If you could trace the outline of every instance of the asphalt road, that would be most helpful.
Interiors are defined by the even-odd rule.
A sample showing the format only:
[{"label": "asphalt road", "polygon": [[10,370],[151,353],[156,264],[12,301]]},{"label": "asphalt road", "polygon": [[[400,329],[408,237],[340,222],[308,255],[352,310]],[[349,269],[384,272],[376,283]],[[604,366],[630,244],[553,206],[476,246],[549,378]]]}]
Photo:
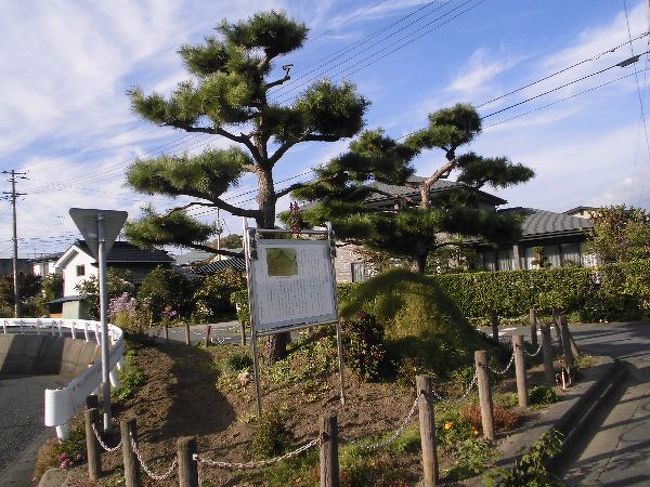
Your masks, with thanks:
[{"label": "asphalt road", "polygon": [[[564,462],[563,477],[568,486],[610,486],[614,487],[641,486],[650,486],[650,323],[624,323],[577,325],[569,327],[580,349],[590,353],[608,355],[622,361],[627,371],[626,378],[619,386],[617,392],[599,412],[593,422]],[[509,335],[515,332],[529,335],[529,327],[504,330],[503,335]]]},{"label": "asphalt road", "polygon": [[[46,428],[43,423],[44,393],[45,388],[54,388],[64,386],[68,379],[54,375],[46,376],[17,376],[0,378],[0,453],[0,486],[12,486],[31,485],[31,475],[35,458],[35,450],[44,439],[53,434],[53,429]],[[29,453],[28,458],[24,458],[26,449]]]}]

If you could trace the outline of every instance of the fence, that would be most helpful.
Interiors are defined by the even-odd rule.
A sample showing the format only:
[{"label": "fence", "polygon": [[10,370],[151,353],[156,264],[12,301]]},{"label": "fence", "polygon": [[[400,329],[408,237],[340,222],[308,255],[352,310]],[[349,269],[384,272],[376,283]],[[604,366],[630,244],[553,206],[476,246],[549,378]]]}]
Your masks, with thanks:
[{"label": "fence", "polygon": [[[336,415],[324,415],[321,419],[319,435],[295,449],[281,456],[256,462],[240,463],[212,459],[198,451],[195,437],[180,438],[177,442],[176,458],[158,473],[154,472],[142,457],[137,437],[135,419],[123,420],[120,425],[121,439],[117,445],[109,446],[102,439],[98,430],[99,417],[96,397],[90,396],[85,414],[88,457],[88,470],[91,480],[97,480],[101,472],[101,452],[122,449],[126,487],[140,487],[142,471],[153,480],[169,479],[176,471],[179,487],[199,487],[199,468],[215,468],[241,471],[261,469],[301,454],[318,447],[320,452],[320,487],[339,487],[338,447],[340,443],[357,443],[358,441],[340,435]],[[535,326],[540,325],[542,341],[533,352],[526,352],[523,335],[512,336],[512,354],[505,368],[496,370],[489,365],[487,350],[475,351],[475,365],[473,378],[459,398],[444,398],[434,391],[431,378],[423,375],[416,376],[416,396],[410,409],[394,432],[376,443],[358,443],[360,448],[374,450],[387,446],[397,439],[418,412],[422,457],[423,487],[438,486],[440,481],[436,448],[434,402],[443,400],[456,402],[463,401],[477,385],[484,437],[492,443],[495,439],[491,377],[506,375],[514,363],[519,405],[524,408],[528,406],[528,391],[526,367],[526,357],[534,357],[542,353],[545,383],[555,385],[554,348],[549,326],[537,323],[535,317]],[[556,323],[567,347],[560,346],[561,353],[569,367],[573,365],[572,340],[565,320],[558,316]]]},{"label": "fence", "polygon": [[[98,359],[61,389],[46,389],[44,403],[44,420],[46,426],[55,426],[58,439],[64,439],[67,435],[69,423],[85,404],[86,398],[96,390],[101,384],[101,360]],[[81,320],[36,318],[25,318],[21,319],[2,319],[2,330],[4,334],[15,333],[26,335],[32,334],[36,335],[49,334],[56,337],[77,339],[100,344],[102,339],[102,332],[100,323],[96,321]],[[109,364],[111,385],[116,386],[118,382],[117,371],[122,367],[124,351],[123,331],[118,327],[108,324],[108,332],[110,348],[109,353]]]}]

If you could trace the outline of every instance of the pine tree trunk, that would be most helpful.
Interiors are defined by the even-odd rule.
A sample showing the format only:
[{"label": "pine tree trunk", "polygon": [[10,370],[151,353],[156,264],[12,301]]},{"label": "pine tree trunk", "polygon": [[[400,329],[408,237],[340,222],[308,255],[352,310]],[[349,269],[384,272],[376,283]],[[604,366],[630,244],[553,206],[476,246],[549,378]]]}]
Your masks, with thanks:
[{"label": "pine tree trunk", "polygon": [[[274,188],[271,169],[261,169],[257,172],[258,178],[258,201],[259,207],[263,214],[261,218],[256,221],[259,228],[268,229],[274,228],[275,224],[275,203]],[[263,347],[263,357],[264,363],[268,365],[287,357],[287,345],[290,340],[289,332],[268,336]]]},{"label": "pine tree trunk", "polygon": [[418,274],[423,275],[425,274],[427,255],[426,254],[417,256],[416,261],[416,270]]}]

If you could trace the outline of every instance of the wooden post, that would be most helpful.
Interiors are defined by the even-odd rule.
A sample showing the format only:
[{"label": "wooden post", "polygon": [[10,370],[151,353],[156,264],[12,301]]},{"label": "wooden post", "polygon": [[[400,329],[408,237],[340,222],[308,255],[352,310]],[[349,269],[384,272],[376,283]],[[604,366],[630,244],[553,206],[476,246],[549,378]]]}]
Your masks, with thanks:
[{"label": "wooden post", "polygon": [[554,355],[550,329],[549,325],[541,325],[542,341],[542,348],[544,368],[544,376],[546,385],[553,387],[555,384],[555,377],[553,365],[553,361]]},{"label": "wooden post", "polygon": [[566,322],[561,316],[559,321],[562,338],[564,356],[566,363],[568,367],[573,367],[574,361],[574,357],[571,345],[570,346],[571,340],[570,333]]},{"label": "wooden post", "polygon": [[568,327],[568,324],[565,316],[564,315],[560,315],[560,320],[564,322],[566,325],[570,343],[570,347],[574,358],[578,355],[579,355],[580,352],[571,332]]},{"label": "wooden post", "polygon": [[185,325],[185,341],[186,345],[191,345],[190,325],[189,322],[186,322]]},{"label": "wooden post", "polygon": [[140,471],[138,461],[133,450],[131,442],[131,437],[136,438],[137,434],[136,419],[134,418],[120,421],[120,428],[122,448],[125,484],[126,487],[140,487]]},{"label": "wooden post", "polygon": [[[92,426],[94,425],[95,429],[99,430],[99,414],[98,409],[95,407],[85,409],[84,413],[86,442],[88,469],[88,473],[90,480],[97,481],[101,472],[101,452],[99,443],[94,433]],[[97,396],[88,396],[95,398],[95,402],[97,402]]]},{"label": "wooden post", "polygon": [[241,321],[240,322],[240,343],[242,346],[246,346],[246,326],[245,322]]},{"label": "wooden post", "polygon": [[169,325],[166,319],[165,318],[163,325],[164,332],[165,344],[169,344]]},{"label": "wooden post", "polygon": [[523,408],[528,407],[528,391],[524,350],[524,341],[522,335],[512,335],[512,342],[514,357],[514,361],[516,376],[516,380],[519,406]]},{"label": "wooden post", "polygon": [[492,309],[490,315],[491,326],[492,330],[492,335],[493,339],[497,344],[499,341],[498,331],[499,319],[496,310]]},{"label": "wooden post", "polygon": [[210,344],[211,326],[212,325],[207,325],[206,332],[205,345],[207,348]]},{"label": "wooden post", "polygon": [[320,464],[320,487],[339,487],[338,439],[337,415],[330,414],[321,417],[321,425]]},{"label": "wooden post", "polygon": [[418,396],[419,426],[420,430],[422,453],[422,460],[424,475],[423,487],[433,487],[438,485],[438,476],[439,478],[436,444],[434,414],[434,410],[432,392],[432,381],[430,377],[425,375],[418,375],[416,378],[416,392]]},{"label": "wooden post", "polygon": [[529,310],[530,333],[531,337],[531,344],[534,349],[538,348],[537,331],[537,313],[534,307]]},{"label": "wooden post", "polygon": [[483,434],[486,439],[493,442],[495,438],[493,415],[493,408],[489,374],[486,368],[488,363],[487,356],[487,351],[483,350],[479,350],[475,352],[475,362],[481,414]]},{"label": "wooden post", "polygon": [[179,482],[179,487],[199,487],[197,463],[194,459],[194,456],[197,452],[197,448],[196,437],[182,437],[177,442],[177,455]]}]

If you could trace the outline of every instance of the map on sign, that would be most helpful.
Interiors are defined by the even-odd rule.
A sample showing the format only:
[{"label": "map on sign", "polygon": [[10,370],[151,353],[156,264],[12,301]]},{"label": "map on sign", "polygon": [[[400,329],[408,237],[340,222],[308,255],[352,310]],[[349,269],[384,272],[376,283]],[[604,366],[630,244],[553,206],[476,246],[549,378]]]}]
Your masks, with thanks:
[{"label": "map on sign", "polygon": [[330,244],[329,240],[300,240],[264,239],[257,239],[257,258],[250,259],[248,268],[251,291],[251,307],[252,321],[257,331],[269,331],[302,324],[306,325],[332,322],[337,320],[335,285],[335,281],[331,263]]},{"label": "map on sign", "polygon": [[288,248],[267,248],[266,251],[267,267],[269,276],[273,277],[298,275],[298,266],[296,249]]}]

